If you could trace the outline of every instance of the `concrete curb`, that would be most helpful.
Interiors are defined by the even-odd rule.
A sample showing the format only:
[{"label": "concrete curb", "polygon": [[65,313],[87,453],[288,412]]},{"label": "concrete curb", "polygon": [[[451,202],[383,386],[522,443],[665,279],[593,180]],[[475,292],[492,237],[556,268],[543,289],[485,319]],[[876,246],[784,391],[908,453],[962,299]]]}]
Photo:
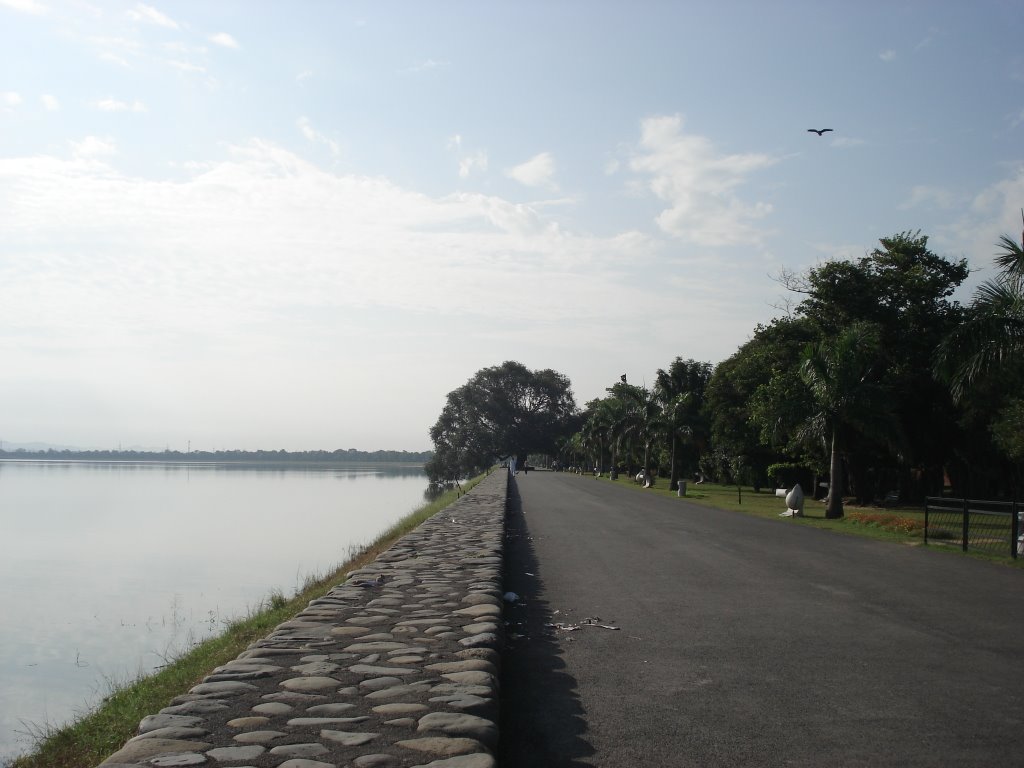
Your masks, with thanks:
[{"label": "concrete curb", "polygon": [[503,536],[508,487],[508,473],[495,471],[454,504],[438,513],[304,610],[156,714],[140,722],[139,734],[101,764],[105,768],[146,768],[178,766],[221,766],[267,768],[494,768],[498,733],[498,681],[502,631],[502,592]]}]

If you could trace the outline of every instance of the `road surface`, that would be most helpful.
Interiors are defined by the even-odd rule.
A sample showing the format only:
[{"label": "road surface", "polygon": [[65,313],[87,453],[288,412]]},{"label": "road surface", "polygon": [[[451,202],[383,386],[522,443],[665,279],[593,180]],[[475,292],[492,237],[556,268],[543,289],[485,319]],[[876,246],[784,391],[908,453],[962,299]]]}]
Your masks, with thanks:
[{"label": "road surface", "polygon": [[1024,571],[954,555],[715,510],[588,477],[538,471],[511,481],[504,588],[522,596],[505,614],[511,622],[503,661],[500,765],[504,768],[576,766],[1024,766]]}]

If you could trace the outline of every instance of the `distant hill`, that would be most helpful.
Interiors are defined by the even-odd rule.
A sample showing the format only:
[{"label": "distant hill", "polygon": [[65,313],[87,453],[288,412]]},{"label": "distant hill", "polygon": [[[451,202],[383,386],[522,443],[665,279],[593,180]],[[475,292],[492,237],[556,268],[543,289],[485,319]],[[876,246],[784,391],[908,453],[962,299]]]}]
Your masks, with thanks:
[{"label": "distant hill", "polygon": [[156,461],[303,464],[368,463],[391,463],[424,464],[432,455],[431,451],[417,452],[381,450],[371,452],[347,449],[288,452],[283,450],[273,451],[262,450],[254,451],[230,450],[182,452],[178,451],[112,450],[80,449],[49,447],[42,449],[10,447],[0,451],[0,459],[79,460],[106,461]]}]

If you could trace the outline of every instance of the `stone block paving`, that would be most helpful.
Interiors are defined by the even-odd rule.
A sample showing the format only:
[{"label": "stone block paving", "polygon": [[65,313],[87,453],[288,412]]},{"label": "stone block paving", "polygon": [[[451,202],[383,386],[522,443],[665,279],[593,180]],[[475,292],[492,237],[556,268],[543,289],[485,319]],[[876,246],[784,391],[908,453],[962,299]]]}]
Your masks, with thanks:
[{"label": "stone block paving", "polygon": [[502,626],[502,545],[508,474],[497,470],[453,505],[441,511],[308,607],[156,714],[141,720],[139,734],[101,764],[106,768],[168,768],[174,766],[230,766],[234,768],[493,768],[498,736],[498,671]]}]

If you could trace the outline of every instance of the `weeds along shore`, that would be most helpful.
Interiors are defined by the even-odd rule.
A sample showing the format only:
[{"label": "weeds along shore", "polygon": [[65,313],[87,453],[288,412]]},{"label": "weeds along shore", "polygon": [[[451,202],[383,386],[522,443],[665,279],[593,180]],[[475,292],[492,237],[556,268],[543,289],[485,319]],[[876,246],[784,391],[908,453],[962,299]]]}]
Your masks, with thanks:
[{"label": "weeds along shore", "polygon": [[109,682],[110,691],[97,705],[74,722],[59,726],[46,724],[27,726],[35,742],[34,750],[10,762],[10,768],[93,768],[135,735],[138,724],[144,717],[166,706],[172,698],[185,693],[216,668],[234,659],[252,643],[268,634],[277,626],[305,609],[309,602],[322,596],[345,579],[346,574],[371,562],[384,550],[480,482],[484,475],[480,475],[463,484],[461,489],[451,489],[403,518],[367,545],[350,547],[347,560],[328,575],[307,577],[304,584],[290,599],[278,590],[271,593],[246,616],[227,622],[223,633],[199,643],[172,659],[159,671],[124,684]]}]

